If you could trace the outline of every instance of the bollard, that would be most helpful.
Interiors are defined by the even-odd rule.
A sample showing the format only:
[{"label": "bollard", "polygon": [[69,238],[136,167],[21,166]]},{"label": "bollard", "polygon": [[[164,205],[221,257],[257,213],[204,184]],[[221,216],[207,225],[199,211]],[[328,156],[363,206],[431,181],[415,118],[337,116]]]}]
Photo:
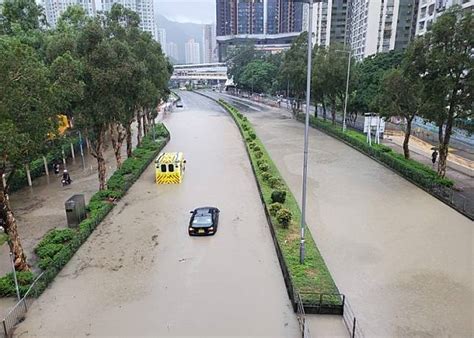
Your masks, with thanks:
[{"label": "bollard", "polygon": [[45,156],[43,156],[43,159],[45,171],[46,175],[49,176],[49,173],[47,160]]},{"label": "bollard", "polygon": [[29,165],[27,164],[25,164],[25,168],[27,176],[28,184],[31,188],[32,184],[32,181],[30,172],[29,167]]}]

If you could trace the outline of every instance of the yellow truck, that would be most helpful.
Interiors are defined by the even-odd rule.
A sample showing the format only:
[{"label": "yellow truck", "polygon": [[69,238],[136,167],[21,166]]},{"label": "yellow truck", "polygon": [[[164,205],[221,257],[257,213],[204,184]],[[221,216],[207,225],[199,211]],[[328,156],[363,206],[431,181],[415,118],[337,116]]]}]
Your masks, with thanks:
[{"label": "yellow truck", "polygon": [[178,184],[182,182],[184,174],[186,161],[182,152],[167,152],[163,153],[160,153],[155,162],[155,180],[157,184]]}]

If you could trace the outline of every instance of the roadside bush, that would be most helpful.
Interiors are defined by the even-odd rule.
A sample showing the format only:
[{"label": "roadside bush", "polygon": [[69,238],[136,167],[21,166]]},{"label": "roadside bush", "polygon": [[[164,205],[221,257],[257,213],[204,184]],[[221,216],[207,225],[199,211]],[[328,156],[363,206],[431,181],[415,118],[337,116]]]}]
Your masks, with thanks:
[{"label": "roadside bush", "polygon": [[281,203],[277,202],[270,204],[269,209],[269,211],[272,216],[276,216],[277,212],[283,208],[283,205]]},{"label": "roadside bush", "polygon": [[267,182],[269,181],[269,179],[273,177],[270,173],[266,172],[263,172],[261,175],[262,179]]},{"label": "roadside bush", "polygon": [[[0,296],[3,297],[12,296],[16,296],[16,291],[13,273],[8,273],[8,274],[0,278]],[[31,272],[16,272],[17,279],[19,286],[20,295],[23,296],[28,290],[30,286],[34,279],[34,274]]]},{"label": "roadside bush", "polygon": [[284,227],[287,228],[291,222],[293,216],[292,215],[291,211],[285,208],[281,208],[276,214],[276,218],[279,224]]},{"label": "roadside bush", "polygon": [[255,152],[261,151],[261,148],[256,144],[253,149]]},{"label": "roadside bush", "polygon": [[248,144],[249,148],[253,150],[256,145],[256,143],[254,142],[249,142]]},{"label": "roadside bush", "polygon": [[284,190],[274,190],[271,195],[271,199],[273,203],[274,202],[284,203],[286,199],[286,191]]},{"label": "roadside bush", "polygon": [[255,140],[256,138],[256,134],[253,132],[249,132],[248,135],[251,140]]},{"label": "roadside bush", "polygon": [[268,181],[271,188],[277,188],[281,186],[282,184],[282,182],[279,178],[275,177],[270,177]]},{"label": "roadside bush", "polygon": [[255,152],[254,154],[257,159],[261,158],[263,155],[264,154],[260,151],[255,151]]},{"label": "roadside bush", "polygon": [[268,162],[264,159],[261,159],[257,160],[257,165],[260,166],[261,164],[265,164]]},{"label": "roadside bush", "polygon": [[246,131],[248,131],[250,127],[249,126],[248,124],[242,123],[242,125],[241,125],[243,130]]},{"label": "roadside bush", "polygon": [[259,169],[263,172],[267,172],[269,169],[269,165],[267,163],[263,163],[259,165]]},{"label": "roadside bush", "polygon": [[242,119],[243,118],[243,114],[242,114],[238,112],[235,112],[234,110],[234,112],[239,119]]}]

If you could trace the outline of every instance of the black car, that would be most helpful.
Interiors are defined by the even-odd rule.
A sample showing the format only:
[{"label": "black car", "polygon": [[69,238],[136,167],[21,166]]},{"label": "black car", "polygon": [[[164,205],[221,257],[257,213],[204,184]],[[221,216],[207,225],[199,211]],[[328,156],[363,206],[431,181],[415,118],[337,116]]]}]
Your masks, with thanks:
[{"label": "black car", "polygon": [[220,209],[213,207],[202,207],[194,210],[190,212],[192,214],[188,228],[188,232],[190,236],[209,235],[214,235],[217,231]]}]

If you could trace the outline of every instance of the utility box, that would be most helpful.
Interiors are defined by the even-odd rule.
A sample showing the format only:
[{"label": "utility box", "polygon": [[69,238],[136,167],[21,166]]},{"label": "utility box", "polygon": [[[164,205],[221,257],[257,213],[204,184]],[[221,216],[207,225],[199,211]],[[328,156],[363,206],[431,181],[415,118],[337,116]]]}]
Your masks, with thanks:
[{"label": "utility box", "polygon": [[86,218],[86,211],[85,198],[83,194],[75,194],[65,202],[65,207],[67,219],[68,227],[77,227],[80,223],[80,222]]}]

